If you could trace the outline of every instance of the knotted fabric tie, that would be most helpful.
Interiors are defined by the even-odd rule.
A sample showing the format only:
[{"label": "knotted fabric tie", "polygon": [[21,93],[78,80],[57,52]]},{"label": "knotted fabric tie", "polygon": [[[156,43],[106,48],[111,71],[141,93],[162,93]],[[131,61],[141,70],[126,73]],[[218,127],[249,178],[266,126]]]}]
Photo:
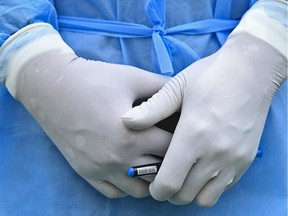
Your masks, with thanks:
[{"label": "knotted fabric tie", "polygon": [[157,71],[164,75],[174,76],[176,73],[173,68],[173,58],[172,51],[177,50],[177,55],[185,56],[186,61],[184,67],[187,66],[200,58],[198,54],[189,46],[183,42],[172,36],[176,34],[195,35],[217,33],[216,34],[221,45],[224,43],[229,34],[238,24],[240,20],[233,20],[229,19],[231,8],[231,0],[218,0],[215,7],[214,18],[205,20],[198,21],[177,26],[167,29],[165,28],[166,22],[165,18],[166,0],[148,0],[145,7],[145,12],[153,26],[152,28],[141,24],[129,23],[117,21],[103,20],[84,18],[62,16],[58,16],[59,29],[64,30],[88,33],[113,37],[130,38],[152,37],[152,61]]}]

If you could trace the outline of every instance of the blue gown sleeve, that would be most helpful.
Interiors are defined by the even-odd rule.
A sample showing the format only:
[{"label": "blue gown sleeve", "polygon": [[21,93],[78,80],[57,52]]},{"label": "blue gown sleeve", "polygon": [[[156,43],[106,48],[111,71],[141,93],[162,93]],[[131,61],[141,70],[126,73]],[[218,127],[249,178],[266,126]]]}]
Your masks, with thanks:
[{"label": "blue gown sleeve", "polygon": [[20,29],[30,24],[40,22],[44,22],[49,23],[56,29],[58,29],[57,22],[57,14],[53,4],[53,0],[32,0],[34,1],[28,0],[0,0],[0,47],[9,37]]}]

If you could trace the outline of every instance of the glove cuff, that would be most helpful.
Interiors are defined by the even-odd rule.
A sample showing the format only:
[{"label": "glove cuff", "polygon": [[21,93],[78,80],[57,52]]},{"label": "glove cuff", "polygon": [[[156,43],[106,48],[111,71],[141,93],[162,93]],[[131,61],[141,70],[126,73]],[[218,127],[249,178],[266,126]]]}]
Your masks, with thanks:
[{"label": "glove cuff", "polygon": [[70,54],[75,54],[71,48],[64,42],[59,34],[50,24],[44,23],[36,23],[27,26],[23,28],[10,37],[0,48],[0,81],[5,84],[11,95],[14,97],[16,96],[17,88],[17,78],[23,67],[30,62],[48,53],[55,52],[60,52]]},{"label": "glove cuff", "polygon": [[287,2],[280,0],[263,0],[258,2],[244,15],[239,24],[230,35],[229,37],[232,37],[238,34],[242,33],[246,33],[251,35],[264,41],[280,52],[287,60]]}]

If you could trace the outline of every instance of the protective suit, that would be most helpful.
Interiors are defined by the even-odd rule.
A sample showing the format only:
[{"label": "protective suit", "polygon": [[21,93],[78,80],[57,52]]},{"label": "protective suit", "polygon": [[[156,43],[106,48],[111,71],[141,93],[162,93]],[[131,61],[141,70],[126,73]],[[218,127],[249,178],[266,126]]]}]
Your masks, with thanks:
[{"label": "protective suit", "polygon": [[[231,189],[224,194],[216,205],[210,209],[203,209],[193,204],[180,207],[172,205],[167,202],[161,203],[150,198],[136,199],[130,197],[117,200],[107,199],[92,188],[89,184],[76,174],[37,123],[19,102],[15,101],[5,88],[1,85],[0,140],[1,145],[0,194],[0,215],[142,215],[285,215],[287,199],[286,194],[287,160],[286,113],[287,107],[285,82],[275,96],[271,106],[260,145],[263,151],[263,157],[254,161],[252,165],[239,182]],[[29,24],[40,22],[46,22],[58,29],[65,42],[81,57],[113,63],[130,65],[169,76],[173,76],[194,62],[216,52],[225,41],[230,32],[237,26],[239,20],[252,4],[248,1],[195,1],[189,2],[159,1],[140,1],[106,2],[87,1],[81,2],[57,1],[53,3],[47,1],[23,2],[11,1],[1,5],[1,31],[0,36],[1,44],[15,32]],[[173,11],[184,11],[179,15]],[[0,71],[0,78],[4,76]]]}]

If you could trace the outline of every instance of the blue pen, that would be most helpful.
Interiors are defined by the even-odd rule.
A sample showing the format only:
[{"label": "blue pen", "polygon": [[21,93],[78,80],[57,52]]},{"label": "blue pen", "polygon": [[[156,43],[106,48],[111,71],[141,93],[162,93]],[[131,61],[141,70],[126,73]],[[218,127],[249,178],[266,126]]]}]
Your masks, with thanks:
[{"label": "blue pen", "polygon": [[[129,167],[128,172],[128,176],[133,177],[145,176],[146,175],[157,174],[161,166],[162,162],[156,162],[158,163],[154,163],[142,165]],[[256,155],[256,158],[261,158],[262,156],[262,150],[259,148]]]}]

